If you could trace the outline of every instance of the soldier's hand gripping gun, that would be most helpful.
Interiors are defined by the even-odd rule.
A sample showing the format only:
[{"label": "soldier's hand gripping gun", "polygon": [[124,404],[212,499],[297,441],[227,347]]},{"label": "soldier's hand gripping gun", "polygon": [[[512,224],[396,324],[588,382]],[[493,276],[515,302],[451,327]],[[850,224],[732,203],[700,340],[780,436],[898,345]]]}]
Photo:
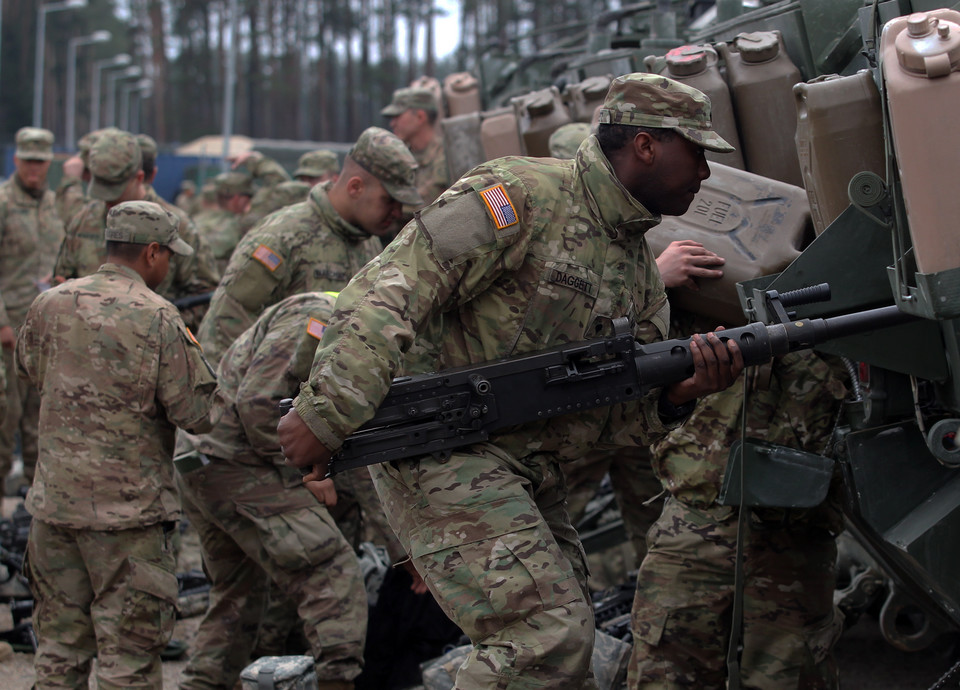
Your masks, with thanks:
[{"label": "soldier's hand gripping gun", "polygon": [[[365,465],[430,454],[448,454],[452,449],[487,440],[492,433],[517,425],[640,398],[654,388],[678,382],[694,375],[689,337],[644,345],[634,341],[627,318],[614,320],[614,334],[610,337],[573,343],[517,357],[396,379],[374,417],[348,438],[330,462],[330,474]],[[746,366],[765,363],[776,356],[811,347],[831,339],[897,325],[915,319],[892,306],[828,318],[794,320],[787,308],[829,299],[829,285],[824,284],[780,294],[773,290],[766,293],[767,313],[775,315],[773,324],[756,323],[715,332],[723,342],[733,339],[741,349]]]}]

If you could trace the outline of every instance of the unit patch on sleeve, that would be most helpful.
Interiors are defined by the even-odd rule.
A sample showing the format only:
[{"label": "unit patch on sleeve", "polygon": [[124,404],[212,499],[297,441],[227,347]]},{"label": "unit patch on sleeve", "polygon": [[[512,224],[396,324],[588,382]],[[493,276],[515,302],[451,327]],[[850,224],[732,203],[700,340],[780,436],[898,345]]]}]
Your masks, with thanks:
[{"label": "unit patch on sleeve", "polygon": [[479,192],[486,205],[489,212],[493,219],[498,230],[502,230],[518,223],[518,217],[514,207],[502,184],[499,184],[495,186]]},{"label": "unit patch on sleeve", "polygon": [[310,318],[307,328],[307,333],[318,340],[321,340],[326,328],[326,324],[314,318]]},{"label": "unit patch on sleeve", "polygon": [[266,245],[260,244],[252,254],[252,258],[258,261],[262,264],[273,273],[284,260]]}]

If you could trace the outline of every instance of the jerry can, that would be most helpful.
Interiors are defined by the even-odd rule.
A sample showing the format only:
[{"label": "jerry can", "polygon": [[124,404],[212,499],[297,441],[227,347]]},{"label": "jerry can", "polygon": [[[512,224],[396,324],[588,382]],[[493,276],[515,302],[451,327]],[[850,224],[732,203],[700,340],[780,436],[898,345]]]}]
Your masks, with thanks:
[{"label": "jerry can", "polygon": [[602,105],[611,82],[612,78],[608,76],[599,76],[589,77],[580,82],[568,85],[564,91],[564,99],[571,117],[574,121],[592,123],[594,114],[597,108]]},{"label": "jerry can", "polygon": [[449,179],[454,180],[459,179],[465,172],[486,160],[481,132],[481,112],[476,111],[445,118],[440,122],[446,156]]},{"label": "jerry can", "polygon": [[960,215],[960,194],[951,188],[960,177],[960,131],[955,123],[960,104],[960,11],[941,9],[893,19],[884,26],[880,42],[881,66],[886,88],[895,153],[900,174],[909,228],[918,268],[921,273],[933,273],[960,267],[960,244],[955,226]]},{"label": "jerry can", "polygon": [[448,116],[453,117],[470,113],[475,113],[481,111],[481,102],[478,79],[468,72],[461,72],[448,75],[443,81],[443,91],[446,102]]},{"label": "jerry can", "polygon": [[546,157],[550,155],[549,144],[549,137],[557,128],[572,121],[562,101],[558,88],[552,86],[511,99],[511,103],[514,107],[525,154],[531,156]]},{"label": "jerry can", "polygon": [[792,86],[802,80],[799,71],[786,53],[780,32],[763,32],[741,33],[730,43],[717,44],[717,48],[724,60],[746,168],[750,172],[797,186],[803,183],[795,144],[796,122],[797,118]]},{"label": "jerry can", "polygon": [[779,272],[795,259],[813,238],[807,195],[803,188],[720,164],[711,164],[711,177],[704,181],[688,211],[682,216],[664,216],[661,223],[648,231],[645,236],[656,256],[672,242],[678,240],[695,240],[726,259],[723,278],[698,280],[699,291],[677,287],[671,301],[680,308],[708,318],[717,324],[742,325],[746,323],[736,289],[737,282]]},{"label": "jerry can", "polygon": [[862,171],[871,171],[885,178],[885,161],[881,102],[879,92],[869,70],[862,70],[851,76],[829,75],[794,86],[797,114],[796,146],[805,188],[807,192],[813,224],[818,235],[850,205],[847,189],[852,177]]},{"label": "jerry can", "polygon": [[480,130],[484,160],[489,160],[503,156],[523,154],[523,145],[521,141],[516,114],[512,107],[505,107],[481,113],[481,119]]},{"label": "jerry can", "polygon": [[443,100],[443,92],[442,87],[438,79],[424,75],[415,79],[410,83],[410,87],[423,88],[429,89],[433,93],[437,106],[437,111],[440,117],[444,117],[445,111]]}]

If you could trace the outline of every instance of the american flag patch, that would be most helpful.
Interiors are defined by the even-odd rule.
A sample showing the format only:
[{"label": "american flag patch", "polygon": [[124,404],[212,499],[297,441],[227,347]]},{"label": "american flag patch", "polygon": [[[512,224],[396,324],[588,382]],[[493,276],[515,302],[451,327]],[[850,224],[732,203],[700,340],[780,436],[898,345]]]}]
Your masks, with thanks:
[{"label": "american flag patch", "polygon": [[504,229],[518,223],[518,218],[514,207],[503,187],[501,183],[491,188],[479,192],[483,199],[491,215],[498,230]]},{"label": "american flag patch", "polygon": [[326,328],[326,324],[314,318],[310,318],[307,328],[307,333],[319,340],[322,339],[322,336]]},{"label": "american flag patch", "polygon": [[265,245],[261,244],[257,248],[252,254],[252,258],[258,261],[272,272],[276,270],[283,261],[282,258]]}]

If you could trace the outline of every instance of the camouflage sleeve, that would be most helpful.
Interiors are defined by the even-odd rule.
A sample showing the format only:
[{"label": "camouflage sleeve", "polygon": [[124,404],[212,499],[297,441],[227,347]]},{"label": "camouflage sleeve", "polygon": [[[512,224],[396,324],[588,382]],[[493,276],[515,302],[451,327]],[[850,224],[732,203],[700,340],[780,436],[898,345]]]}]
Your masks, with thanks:
[{"label": "camouflage sleeve", "polygon": [[168,420],[177,426],[193,433],[202,433],[212,429],[209,414],[216,385],[216,378],[203,356],[201,348],[172,306],[159,312],[160,326],[160,343],[157,394],[158,400],[163,404]]},{"label": "camouflage sleeve", "polygon": [[200,294],[215,290],[219,282],[220,278],[211,248],[198,231],[194,223],[187,216],[183,214],[178,230],[180,237],[194,248],[194,253],[189,257],[181,257],[185,260],[178,263],[174,284],[177,297]]},{"label": "camouflage sleeve", "polygon": [[[515,270],[523,263],[530,238],[540,227],[534,227],[528,189],[520,179],[501,170],[501,176],[480,175],[464,180],[416,219],[376,258],[366,265],[340,293],[336,310],[318,350],[309,381],[303,383],[294,405],[301,417],[327,449],[338,449],[344,438],[372,416],[388,390],[419,330],[438,312],[450,310],[482,293],[505,271]],[[500,233],[488,218],[477,191],[502,182],[523,221]],[[432,236],[426,229],[428,223],[441,231]],[[444,228],[458,227],[459,232],[443,233]]]},{"label": "camouflage sleeve", "polygon": [[75,248],[77,243],[77,234],[86,213],[85,209],[74,215],[67,224],[63,239],[61,243],[53,269],[53,275],[67,279],[72,279],[78,276]]},{"label": "camouflage sleeve", "polygon": [[245,165],[247,169],[254,178],[264,186],[273,186],[291,179],[290,175],[286,171],[279,163],[257,152],[257,153],[246,160]]},{"label": "camouflage sleeve", "polygon": [[3,300],[2,294],[0,294],[0,328],[6,327],[12,325],[9,317],[6,310],[5,304]]},{"label": "camouflage sleeve", "polygon": [[0,356],[0,423],[2,423],[5,418],[7,409],[6,386],[7,374],[3,358]]},{"label": "camouflage sleeve", "polygon": [[298,385],[308,372],[322,332],[323,323],[315,327],[315,320],[305,316],[295,320],[291,325],[276,327],[272,326],[268,334],[259,344],[239,385],[236,397],[236,409],[250,446],[261,455],[280,457],[280,449],[277,435],[278,405],[281,399],[295,394]]},{"label": "camouflage sleeve", "polygon": [[39,306],[43,299],[42,294],[31,306],[24,321],[19,330],[14,355],[14,362],[15,372],[6,372],[7,374],[29,380],[35,387],[39,388],[39,373],[36,358],[40,350],[39,346],[38,321]]},{"label": "camouflage sleeve", "polygon": [[55,193],[56,205],[57,212],[64,225],[68,224],[77,211],[83,206],[85,202],[83,190],[83,183],[82,179],[74,177],[64,177]]}]

